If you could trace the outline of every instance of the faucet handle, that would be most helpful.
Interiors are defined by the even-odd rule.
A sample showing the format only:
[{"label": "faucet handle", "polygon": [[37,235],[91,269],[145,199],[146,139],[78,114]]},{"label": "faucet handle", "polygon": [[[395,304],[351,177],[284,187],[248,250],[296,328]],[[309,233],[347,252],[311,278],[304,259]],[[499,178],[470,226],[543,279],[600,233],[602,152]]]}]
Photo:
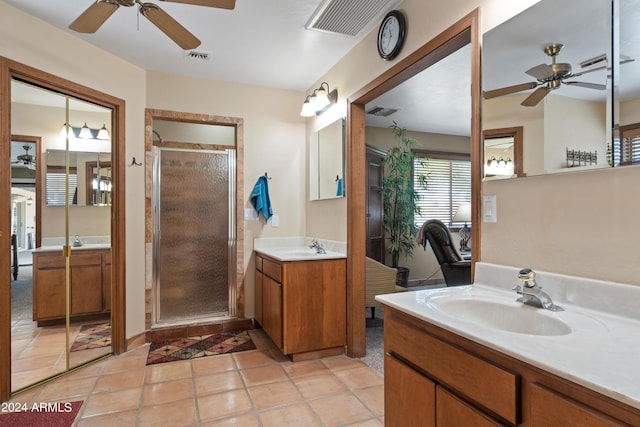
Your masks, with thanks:
[{"label": "faucet handle", "polygon": [[532,269],[528,268],[524,268],[526,269],[521,269],[518,274],[518,279],[523,281],[527,281],[534,280],[536,276],[535,272]]}]

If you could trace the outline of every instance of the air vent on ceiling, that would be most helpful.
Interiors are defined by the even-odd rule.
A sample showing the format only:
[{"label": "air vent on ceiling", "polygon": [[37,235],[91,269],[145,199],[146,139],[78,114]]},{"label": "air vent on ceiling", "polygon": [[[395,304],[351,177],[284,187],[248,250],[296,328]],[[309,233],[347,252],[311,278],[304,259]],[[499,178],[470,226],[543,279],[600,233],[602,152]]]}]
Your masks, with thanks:
[{"label": "air vent on ceiling", "polygon": [[602,54],[600,55],[595,57],[584,61],[579,64],[581,68],[585,68],[590,66],[604,62],[606,65],[607,61],[607,56],[606,54]]},{"label": "air vent on ceiling", "polygon": [[386,117],[391,115],[398,111],[398,109],[379,107],[375,107],[366,112],[368,113],[366,114],[382,117]]},{"label": "air vent on ceiling", "polygon": [[200,62],[210,61],[212,56],[212,53],[207,51],[197,50],[191,50],[189,51],[185,51],[185,59]]},{"label": "air vent on ceiling", "polygon": [[373,24],[372,20],[377,17],[381,17],[382,13],[386,12],[398,4],[400,0],[393,1],[385,0],[326,0],[321,3],[305,26],[306,29],[315,30],[351,36],[357,36],[364,28],[369,28],[369,24]]}]

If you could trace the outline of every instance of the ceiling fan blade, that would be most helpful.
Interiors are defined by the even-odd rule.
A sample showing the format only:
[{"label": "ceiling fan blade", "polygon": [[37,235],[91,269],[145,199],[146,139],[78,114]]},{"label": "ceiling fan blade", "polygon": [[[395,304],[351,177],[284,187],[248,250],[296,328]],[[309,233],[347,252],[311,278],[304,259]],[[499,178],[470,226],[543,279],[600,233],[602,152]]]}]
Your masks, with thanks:
[{"label": "ceiling fan blade", "polygon": [[198,47],[201,43],[201,41],[168,14],[156,5],[151,3],[142,3],[140,6],[140,12],[163,32],[184,50],[189,50]]},{"label": "ceiling fan blade", "polygon": [[593,83],[583,82],[577,82],[571,81],[573,82],[563,82],[564,84],[576,86],[586,88],[598,90],[604,90],[606,89],[606,85]]},{"label": "ceiling fan blade", "polygon": [[525,73],[530,75],[534,77],[538,80],[545,80],[551,78],[554,74],[553,69],[547,64],[541,64],[531,68],[525,72]]},{"label": "ceiling fan blade", "polygon": [[489,91],[486,91],[483,93],[484,99],[490,99],[526,90],[535,88],[538,84],[534,82],[525,83],[506,87]]},{"label": "ceiling fan blade", "polygon": [[235,8],[235,4],[236,0],[160,0],[165,1],[177,3],[181,3],[201,6],[219,8],[232,10]]},{"label": "ceiling fan blade", "polygon": [[98,0],[89,7],[69,25],[69,28],[74,31],[82,33],[95,33],[110,16],[118,9],[119,5],[111,0]]},{"label": "ceiling fan blade", "polygon": [[530,95],[520,104],[523,106],[536,106],[551,90],[546,86],[542,86],[537,89]]}]

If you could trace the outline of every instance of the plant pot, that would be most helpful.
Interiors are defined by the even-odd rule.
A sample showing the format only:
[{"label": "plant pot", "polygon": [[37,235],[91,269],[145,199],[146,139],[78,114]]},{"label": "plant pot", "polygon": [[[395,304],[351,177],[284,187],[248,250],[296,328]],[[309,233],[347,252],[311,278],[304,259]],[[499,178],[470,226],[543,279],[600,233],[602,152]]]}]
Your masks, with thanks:
[{"label": "plant pot", "polygon": [[408,268],[402,267],[397,267],[396,284],[396,285],[404,287],[408,287],[409,275],[410,271]]}]

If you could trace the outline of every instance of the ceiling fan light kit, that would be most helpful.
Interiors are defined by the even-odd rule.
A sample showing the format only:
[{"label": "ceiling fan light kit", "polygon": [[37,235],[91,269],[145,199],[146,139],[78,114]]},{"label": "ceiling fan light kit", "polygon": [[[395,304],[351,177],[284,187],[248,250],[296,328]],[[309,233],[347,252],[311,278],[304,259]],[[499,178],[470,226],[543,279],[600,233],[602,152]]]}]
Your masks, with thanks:
[{"label": "ceiling fan light kit", "polygon": [[483,94],[485,99],[490,99],[536,88],[521,104],[522,106],[533,107],[543,100],[551,91],[559,88],[564,84],[598,90],[605,90],[607,85],[586,82],[572,81],[565,81],[588,73],[606,68],[606,66],[599,67],[573,74],[571,65],[568,63],[563,63],[555,62],[564,45],[559,43],[552,43],[545,46],[543,50],[551,59],[551,64],[540,64],[529,69],[525,73],[535,78],[538,81],[519,84],[488,91]]},{"label": "ceiling fan light kit", "polygon": [[[68,26],[72,30],[81,33],[95,33],[120,6],[132,7],[138,4],[140,13],[184,50],[194,49],[201,44],[200,40],[158,6],[153,3],[144,3],[139,0],[97,0],[91,5]],[[235,9],[235,0],[159,0],[177,3],[226,9]]]}]

